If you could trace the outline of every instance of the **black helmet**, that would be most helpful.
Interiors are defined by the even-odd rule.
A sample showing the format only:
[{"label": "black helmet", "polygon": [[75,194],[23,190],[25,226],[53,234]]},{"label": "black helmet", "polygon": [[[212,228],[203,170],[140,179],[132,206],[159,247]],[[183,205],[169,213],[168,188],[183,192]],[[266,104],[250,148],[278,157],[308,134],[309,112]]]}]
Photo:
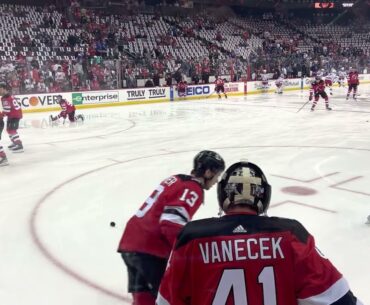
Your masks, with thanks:
[{"label": "black helmet", "polygon": [[213,151],[205,150],[200,152],[194,157],[193,166],[193,171],[196,177],[203,177],[203,176],[208,168],[210,170],[214,173],[222,172],[225,168],[225,163],[222,157],[217,153]]},{"label": "black helmet", "polygon": [[221,210],[226,211],[231,205],[246,205],[255,210],[259,214],[265,213],[269,206],[271,195],[271,186],[269,185],[265,176],[261,169],[255,164],[248,162],[239,162],[230,166],[226,171],[218,184],[218,201]]}]

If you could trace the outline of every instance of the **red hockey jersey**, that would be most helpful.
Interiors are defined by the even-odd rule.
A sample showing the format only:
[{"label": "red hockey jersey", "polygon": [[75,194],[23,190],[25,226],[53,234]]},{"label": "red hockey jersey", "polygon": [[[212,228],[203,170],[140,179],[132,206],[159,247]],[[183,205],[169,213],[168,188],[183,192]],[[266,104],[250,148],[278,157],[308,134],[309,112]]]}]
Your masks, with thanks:
[{"label": "red hockey jersey", "polygon": [[320,81],[315,81],[311,84],[311,88],[314,92],[316,95],[316,93],[320,93],[325,91],[325,84],[324,80],[318,80]]},{"label": "red hockey jersey", "polygon": [[353,72],[353,71],[349,73],[348,78],[348,84],[351,85],[358,85],[359,83],[359,79],[358,72]]},{"label": "red hockey jersey", "polygon": [[8,94],[1,97],[1,101],[3,110],[3,114],[9,118],[14,118],[21,119],[22,117],[22,111],[20,103],[10,95]]},{"label": "red hockey jersey", "polygon": [[181,91],[186,90],[187,86],[187,83],[183,81],[180,81],[177,85],[178,90]]},{"label": "red hockey jersey", "polygon": [[217,78],[215,82],[215,85],[218,86],[224,86],[224,80],[220,78]]},{"label": "red hockey jersey", "polygon": [[60,107],[62,108],[62,112],[66,113],[67,114],[71,113],[71,112],[75,111],[75,106],[67,101],[68,100],[62,99],[59,103]]},{"label": "red hockey jersey", "polygon": [[194,221],[188,224],[179,235],[170,258],[166,272],[162,280],[157,300],[157,305],[184,305],[188,304],[197,305],[300,305],[343,304],[350,305],[361,304],[352,294],[346,281],[329,260],[324,257],[315,246],[314,239],[298,221],[274,217],[269,217],[246,214],[235,214],[216,218]]},{"label": "red hockey jersey", "polygon": [[204,192],[199,182],[195,180],[192,176],[184,175],[174,175],[163,181],[147,199],[141,207],[132,218],[128,221],[119,245],[118,252],[127,251],[146,253],[160,257],[168,258],[174,242],[179,232],[187,222],[191,220],[193,216],[203,202],[204,198]]}]

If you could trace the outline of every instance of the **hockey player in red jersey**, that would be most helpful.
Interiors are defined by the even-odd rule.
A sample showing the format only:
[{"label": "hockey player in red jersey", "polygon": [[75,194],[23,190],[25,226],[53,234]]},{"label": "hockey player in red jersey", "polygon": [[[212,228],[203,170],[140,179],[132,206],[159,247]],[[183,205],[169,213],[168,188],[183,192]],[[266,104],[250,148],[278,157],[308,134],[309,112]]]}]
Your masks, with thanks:
[{"label": "hockey player in red jersey", "polygon": [[314,100],[311,109],[311,111],[315,111],[314,110],[320,97],[321,96],[325,101],[325,105],[327,110],[331,110],[333,109],[329,107],[329,100],[328,96],[325,91],[325,83],[320,77],[316,77],[316,80],[312,83],[311,87],[310,96],[309,100],[311,101],[312,100],[312,96],[314,96]]},{"label": "hockey player in red jersey", "polygon": [[[5,153],[3,149],[3,147],[0,142],[0,166],[3,166],[8,165],[8,161]],[[3,114],[0,110],[0,139],[1,141],[1,137],[4,126]]]},{"label": "hockey player in red jersey", "polygon": [[154,305],[161,279],[164,272],[171,249],[178,233],[186,223],[190,221],[204,200],[204,190],[209,190],[218,180],[221,173],[225,168],[225,163],[220,155],[212,151],[202,151],[195,155],[193,169],[190,175],[174,175],[161,182],[136,213],[128,222],[120,241],[118,249],[126,265],[128,272],[128,291],[133,294],[133,305]]},{"label": "hockey player in red jersey", "polygon": [[348,100],[351,92],[353,88],[353,99],[356,100],[357,88],[359,84],[359,77],[358,73],[355,69],[351,69],[351,70],[348,76],[348,88],[346,100]]},{"label": "hockey player in red jersey", "polygon": [[50,121],[53,122],[57,121],[59,118],[63,118],[65,120],[68,116],[69,121],[71,122],[75,122],[78,120],[84,121],[84,117],[82,114],[75,116],[75,112],[76,110],[75,106],[67,101],[68,100],[63,99],[62,95],[60,95],[56,98],[58,98],[58,102],[62,110],[59,115],[56,116],[50,115]]},{"label": "hockey player in red jersey", "polygon": [[185,98],[186,97],[187,83],[186,81],[181,80],[177,85],[178,96],[181,98]]},{"label": "hockey player in red jersey", "polygon": [[220,210],[226,214],[222,217],[198,220],[188,223],[178,236],[161,283],[156,305],[243,305],[247,304],[286,305],[358,305],[362,304],[352,293],[345,279],[332,264],[316,247],[314,237],[296,220],[277,217],[268,217],[266,213],[270,202],[271,188],[263,172],[257,165],[247,162],[239,162],[229,166],[218,185],[218,201]]},{"label": "hockey player in red jersey", "polygon": [[17,131],[19,127],[19,123],[23,116],[21,106],[14,97],[10,95],[11,89],[6,83],[0,83],[0,90],[1,100],[3,111],[3,116],[7,118],[6,127],[7,132],[12,143],[8,148],[13,152],[23,152],[23,145],[20,139]]},{"label": "hockey player in red jersey", "polygon": [[226,99],[227,97],[227,93],[226,95],[224,85],[225,81],[220,77],[217,77],[216,75],[215,86],[215,90],[218,95],[219,99],[221,99],[221,95],[220,93],[221,91],[224,95]]}]

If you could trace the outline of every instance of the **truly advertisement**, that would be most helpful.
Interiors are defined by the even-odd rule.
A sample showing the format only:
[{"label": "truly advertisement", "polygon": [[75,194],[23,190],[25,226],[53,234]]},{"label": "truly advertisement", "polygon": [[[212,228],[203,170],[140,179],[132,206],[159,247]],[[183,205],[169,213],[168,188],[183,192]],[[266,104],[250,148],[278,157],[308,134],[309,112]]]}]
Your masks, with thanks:
[{"label": "truly advertisement", "polygon": [[63,94],[57,93],[59,94],[40,94],[20,95],[16,95],[15,98],[21,105],[23,109],[34,109],[47,108],[54,107],[58,106],[57,102],[58,98],[57,99],[58,95],[63,95],[61,96],[65,99],[70,100],[72,94],[68,93],[61,93]]},{"label": "truly advertisement", "polygon": [[158,99],[162,99],[168,97],[169,95],[169,88],[161,88],[157,87],[159,88],[151,88],[133,89],[129,89],[125,90],[126,95],[124,100],[130,101]]},{"label": "truly advertisement", "polygon": [[103,92],[84,92],[72,93],[72,101],[74,105],[99,104],[119,102],[119,92],[117,91],[111,91],[107,92],[101,91]]}]

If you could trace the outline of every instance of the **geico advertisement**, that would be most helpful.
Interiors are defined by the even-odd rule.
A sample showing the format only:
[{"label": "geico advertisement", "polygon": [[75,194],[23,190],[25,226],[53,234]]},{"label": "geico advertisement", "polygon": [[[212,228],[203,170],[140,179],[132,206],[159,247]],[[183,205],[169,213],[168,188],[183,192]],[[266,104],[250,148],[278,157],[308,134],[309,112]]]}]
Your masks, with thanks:
[{"label": "geico advertisement", "polygon": [[[186,92],[186,96],[200,96],[209,95],[213,93],[215,89],[215,88],[214,84],[208,84],[206,85],[191,85],[187,87]],[[178,91],[176,90],[175,89],[176,97],[178,97]]]},{"label": "geico advertisement", "polygon": [[62,95],[63,98],[69,101],[71,101],[71,94],[69,93],[63,93],[59,94],[45,94],[23,95],[16,95],[15,98],[21,105],[24,109],[31,108],[43,108],[55,106],[57,105],[57,100],[58,100],[57,96]]}]

